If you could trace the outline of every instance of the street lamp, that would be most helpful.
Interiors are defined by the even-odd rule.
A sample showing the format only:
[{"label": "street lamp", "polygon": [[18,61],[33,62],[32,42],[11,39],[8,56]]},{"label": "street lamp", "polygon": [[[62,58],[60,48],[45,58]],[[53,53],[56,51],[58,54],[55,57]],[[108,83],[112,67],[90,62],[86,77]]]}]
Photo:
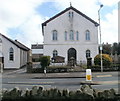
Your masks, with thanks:
[{"label": "street lamp", "polygon": [[103,6],[101,3],[99,10],[98,9],[98,14],[99,20],[98,18],[99,22],[99,28],[100,40],[100,52],[101,64],[101,72],[103,72],[103,66],[102,53],[102,48],[101,35],[101,30],[100,17],[100,11]]}]

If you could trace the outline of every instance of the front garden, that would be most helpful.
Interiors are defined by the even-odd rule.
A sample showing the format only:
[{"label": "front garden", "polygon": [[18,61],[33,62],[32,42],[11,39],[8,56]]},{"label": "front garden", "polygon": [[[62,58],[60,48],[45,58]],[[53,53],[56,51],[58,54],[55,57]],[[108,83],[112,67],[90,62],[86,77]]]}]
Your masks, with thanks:
[{"label": "front garden", "polygon": [[[27,72],[30,73],[43,73],[45,69],[47,73],[54,73],[69,72],[80,72],[84,71],[89,68],[90,69],[94,72],[95,71],[96,71],[100,72],[101,70],[101,59],[100,55],[96,55],[94,59],[94,63],[93,60],[92,62],[90,57],[90,59],[88,58],[87,64],[80,62],[74,65],[75,66],[71,65],[67,65],[66,63],[66,65],[63,63],[53,63],[53,62],[51,63],[50,58],[49,56],[44,56],[40,58],[40,63],[39,67],[35,68],[34,67],[32,63],[30,62],[31,63],[27,63]],[[120,69],[119,69],[120,67],[120,63],[113,62],[112,58],[108,55],[107,54],[103,54],[102,56],[103,66],[103,71],[119,71]],[[94,65],[91,64],[95,63],[94,64]],[[71,64],[73,64],[72,62]],[[53,64],[51,65],[49,64]]]}]

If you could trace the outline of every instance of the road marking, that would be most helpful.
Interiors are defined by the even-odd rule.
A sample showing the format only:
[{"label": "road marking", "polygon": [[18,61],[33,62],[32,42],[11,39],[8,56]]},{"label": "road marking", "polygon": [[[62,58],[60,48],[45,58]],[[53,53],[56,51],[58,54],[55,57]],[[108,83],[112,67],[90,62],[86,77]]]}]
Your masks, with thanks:
[{"label": "road marking", "polygon": [[112,77],[112,75],[98,75],[95,77]]},{"label": "road marking", "polygon": [[35,85],[42,84],[53,84],[55,82],[6,82],[9,84],[37,84]]},{"label": "road marking", "polygon": [[120,81],[99,81],[98,83],[103,85],[107,85],[110,84],[108,85],[116,84],[120,84]]},{"label": "road marking", "polygon": [[88,84],[101,85],[107,85],[120,84],[120,81],[94,81],[86,82],[88,81],[83,81],[79,83]]}]

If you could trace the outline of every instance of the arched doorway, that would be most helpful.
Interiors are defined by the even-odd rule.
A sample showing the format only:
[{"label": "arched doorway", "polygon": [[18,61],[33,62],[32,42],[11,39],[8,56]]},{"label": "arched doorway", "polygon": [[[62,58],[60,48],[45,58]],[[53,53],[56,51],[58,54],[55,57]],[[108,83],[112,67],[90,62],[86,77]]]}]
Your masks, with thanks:
[{"label": "arched doorway", "polygon": [[68,51],[68,62],[69,64],[72,60],[73,61],[75,65],[76,61],[77,55],[76,57],[77,52],[74,48],[70,48]]}]

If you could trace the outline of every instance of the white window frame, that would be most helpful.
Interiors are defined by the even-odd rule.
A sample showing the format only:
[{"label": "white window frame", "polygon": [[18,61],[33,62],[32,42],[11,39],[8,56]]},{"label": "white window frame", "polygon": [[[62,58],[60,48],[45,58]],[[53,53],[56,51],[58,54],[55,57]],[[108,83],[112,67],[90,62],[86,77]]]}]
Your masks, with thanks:
[{"label": "white window frame", "polygon": [[52,39],[53,41],[57,41],[58,39],[58,34],[57,30],[53,30],[52,33]]},{"label": "white window frame", "polygon": [[86,30],[85,37],[87,41],[90,41],[90,31],[88,30]]}]

